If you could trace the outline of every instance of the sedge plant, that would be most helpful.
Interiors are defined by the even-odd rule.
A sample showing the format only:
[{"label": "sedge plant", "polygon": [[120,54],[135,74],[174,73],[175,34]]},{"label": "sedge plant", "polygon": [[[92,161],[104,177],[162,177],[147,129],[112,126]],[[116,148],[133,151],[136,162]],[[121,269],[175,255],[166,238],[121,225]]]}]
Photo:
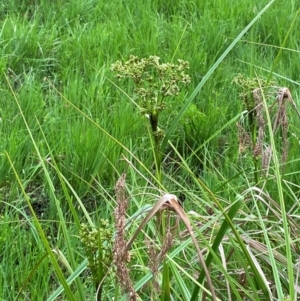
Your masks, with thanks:
[{"label": "sedge plant", "polygon": [[103,289],[104,280],[107,275],[108,270],[111,265],[113,258],[112,249],[112,245],[113,241],[111,228],[109,226],[109,221],[101,219],[100,223],[100,227],[97,229],[90,229],[88,225],[84,224],[81,225],[80,235],[81,239],[88,261],[88,266],[90,270],[92,275],[92,279],[97,290],[96,295],[96,300],[101,300],[101,297]]},{"label": "sedge plant", "polygon": [[187,86],[191,81],[190,77],[186,72],[189,68],[189,62],[179,59],[177,64],[171,63],[160,63],[160,58],[157,56],[150,56],[147,58],[141,58],[131,55],[129,59],[124,62],[118,61],[111,65],[111,70],[116,72],[116,76],[119,80],[124,79],[131,79],[134,83],[133,91],[135,104],[139,109],[141,114],[145,116],[149,120],[151,131],[151,140],[153,143],[153,150],[157,181],[161,182],[161,165],[162,159],[161,142],[164,137],[164,132],[159,126],[159,119],[163,110],[170,108],[167,100],[179,95],[182,86]]},{"label": "sedge plant", "polygon": [[[279,142],[277,146],[281,151],[281,169],[283,173],[288,156],[289,144],[288,139],[289,115],[287,110],[288,106],[292,106],[299,118],[300,116],[299,111],[292,97],[290,90],[286,87],[279,87],[275,82],[271,82],[258,78],[247,78],[240,74],[233,81],[242,88],[242,92],[240,96],[247,109],[247,122],[241,120],[237,125],[238,129],[239,151],[241,155],[249,149],[254,163],[254,179],[257,186],[262,175],[268,174],[273,154],[270,143],[269,138],[266,127],[268,113],[272,123],[272,135],[277,136]],[[263,99],[266,98],[267,107],[264,106]]]}]

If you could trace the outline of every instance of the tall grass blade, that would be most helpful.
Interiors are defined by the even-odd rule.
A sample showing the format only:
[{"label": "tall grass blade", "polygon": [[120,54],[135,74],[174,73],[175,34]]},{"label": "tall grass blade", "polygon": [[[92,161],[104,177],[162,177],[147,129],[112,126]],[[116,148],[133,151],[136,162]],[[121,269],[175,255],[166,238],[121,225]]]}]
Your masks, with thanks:
[{"label": "tall grass blade", "polygon": [[169,127],[163,140],[161,148],[161,149],[163,153],[171,136],[176,127],[177,127],[178,123],[186,110],[195,97],[199,92],[209,78],[218,67],[228,54],[235,46],[243,36],[252,26],[262,15],[271,5],[275,0],[271,0],[255,17],[241,32],[234,40],[224,52],[220,57],[213,65],[209,70],[195,89],[191,95],[187,100]]},{"label": "tall grass blade", "polygon": [[12,169],[16,177],[16,179],[26,200],[31,213],[33,217],[34,223],[36,227],[41,238],[43,244],[46,249],[54,270],[61,284],[63,289],[68,297],[70,301],[74,301],[76,300],[67,282],[53,253],[46,236],[32,206],[29,198],[25,191],[25,190],[19,177],[10,158],[8,153],[6,153],[6,155],[8,159]]},{"label": "tall grass blade", "polygon": [[[64,288],[66,293],[70,300],[75,300],[74,296],[70,288],[66,282],[65,278],[53,253],[51,249],[45,234],[40,223],[39,223],[38,219],[30,202],[28,195],[27,195],[19,177],[10,158],[8,153],[6,153],[8,159],[14,172],[23,194],[27,202],[31,212],[34,217],[35,223],[41,237],[43,243],[49,255],[52,264],[57,276]],[[66,240],[69,246],[68,250],[72,253],[70,244],[69,243],[69,237],[66,230],[66,226],[59,203],[54,194],[54,188],[49,174],[45,165],[44,160],[40,153],[39,149],[34,139],[31,131],[26,120],[19,102],[7,76],[5,75],[6,79],[14,98],[19,110],[21,116],[26,127],[28,133],[41,163],[51,191],[55,199],[61,223]],[[81,291],[79,283],[79,291]]]},{"label": "tall grass blade", "polygon": [[[288,220],[285,206],[285,202],[283,193],[282,180],[282,176],[280,170],[280,165],[279,160],[277,154],[271,119],[268,108],[268,106],[263,92],[262,94],[263,103],[265,112],[266,112],[267,124],[269,132],[271,146],[273,158],[277,189],[277,190],[281,212],[283,231],[284,229],[284,235],[286,250],[287,265],[289,282],[289,296],[291,300],[295,300],[294,274],[293,269],[293,263],[291,247],[291,240]],[[278,295],[280,300],[284,298],[280,283],[278,284]],[[263,87],[260,86],[261,92]]]},{"label": "tall grass blade", "polygon": [[[269,289],[266,285],[262,278],[246,248],[243,241],[233,223],[232,220],[225,211],[223,207],[216,197],[204,183],[198,178],[194,175],[187,163],[178,152],[171,142],[169,143],[181,161],[186,170],[192,177],[203,193],[208,198],[212,200],[223,213],[225,219],[221,227],[222,231],[226,231],[229,225],[234,234],[236,239],[250,266],[255,276],[257,283],[268,299],[266,300],[272,300],[272,298],[269,294]],[[242,202],[243,198],[242,196],[238,196],[237,200],[229,211],[233,218],[235,210],[238,210],[238,207],[241,206],[240,202]],[[192,296],[190,301],[195,301],[198,295],[199,287],[195,287],[194,292],[195,292]],[[218,240],[222,239],[218,236]]]},{"label": "tall grass blade", "polygon": [[[77,264],[75,260],[74,254],[70,239],[70,235],[69,235],[67,227],[65,218],[61,207],[60,202],[56,197],[54,189],[51,189],[52,196],[55,201],[56,207],[60,222],[60,226],[62,227],[62,230],[67,248],[67,252],[73,268],[77,265]],[[80,298],[80,300],[85,300],[83,289],[83,287],[79,278],[77,279],[76,280],[76,284],[77,288]],[[43,163],[44,172],[51,188],[53,186],[50,175],[44,164]],[[77,225],[79,226],[79,220],[72,204],[69,198],[69,202],[70,208],[76,221],[77,221]],[[49,145],[42,129],[40,125],[37,118],[36,119],[38,124],[39,124],[40,130],[43,136],[48,149],[51,154],[51,149]],[[62,177],[59,175],[60,180],[66,192],[65,185],[62,180]],[[39,158],[42,163],[43,159],[40,154],[39,152],[38,154]],[[52,158],[57,170],[58,171],[58,167],[55,162],[54,158]],[[61,173],[57,172],[57,175]],[[37,145],[36,147],[35,145],[36,149],[37,151]],[[66,195],[68,198],[68,193]]]},{"label": "tall grass blade", "polygon": [[15,299],[14,299],[15,301],[19,300],[19,298],[23,290],[25,290],[25,288],[27,284],[33,276],[35,272],[44,259],[48,257],[48,253],[45,253],[36,263],[34,267],[30,272],[28,276],[25,280],[20,289]]},{"label": "tall grass blade", "polygon": [[[85,258],[82,262],[66,280],[66,282],[69,286],[70,285],[86,270],[88,262]],[[48,297],[46,301],[55,301],[64,291],[64,287],[65,286],[61,285]]]},{"label": "tall grass blade", "polygon": [[[222,224],[215,239],[211,248],[214,252],[217,252],[221,242],[227,231],[230,226],[226,219],[225,219]],[[232,221],[239,209],[243,203],[243,199],[242,198],[238,198],[238,199],[231,207],[228,213],[228,218]],[[193,301],[193,300],[197,300],[197,297],[199,293],[200,287],[196,285],[190,300]],[[213,259],[212,252],[209,252],[209,253],[205,261],[207,267],[209,267]],[[201,285],[204,280],[205,274],[204,270],[202,270],[197,280],[197,281]]]},{"label": "tall grass blade", "polygon": [[270,81],[273,74],[273,72],[281,56],[282,52],[285,48],[285,46],[291,31],[294,26],[300,12],[300,8],[299,8],[296,13],[290,26],[286,34],[283,42],[275,59],[272,64],[270,72],[269,71],[268,81]]},{"label": "tall grass blade", "polygon": [[178,270],[175,264],[172,263],[174,262],[171,262],[170,267],[170,269],[174,278],[176,284],[179,288],[180,293],[183,299],[183,300],[188,301],[190,298],[190,292],[184,281],[181,276],[181,275]]}]

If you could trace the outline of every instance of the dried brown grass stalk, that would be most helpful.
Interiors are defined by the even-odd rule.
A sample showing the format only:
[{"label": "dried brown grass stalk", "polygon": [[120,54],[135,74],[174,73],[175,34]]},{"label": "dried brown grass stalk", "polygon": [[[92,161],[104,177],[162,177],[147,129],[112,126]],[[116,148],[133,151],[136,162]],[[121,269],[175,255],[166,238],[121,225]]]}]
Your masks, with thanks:
[{"label": "dried brown grass stalk", "polygon": [[278,107],[277,112],[275,118],[273,126],[273,132],[274,136],[275,134],[280,126],[281,127],[282,133],[282,164],[286,163],[286,161],[288,153],[288,142],[287,138],[288,122],[288,118],[286,110],[286,100],[290,100],[290,93],[288,88],[280,88],[278,91],[276,101],[277,99]]},{"label": "dried brown grass stalk", "polygon": [[157,259],[157,249],[155,245],[155,242],[149,239],[146,239],[145,244],[147,248],[147,252],[149,257],[149,267],[151,270],[153,277],[153,285],[156,293],[159,293],[160,291],[159,282],[158,284],[157,277],[158,275],[160,262]]},{"label": "dried brown grass stalk", "polygon": [[[160,288],[157,279],[160,264],[162,263],[166,256],[168,252],[171,248],[173,244],[174,236],[172,232],[172,227],[170,223],[171,216],[171,212],[168,212],[166,218],[169,222],[167,224],[165,239],[162,241],[162,245],[159,252],[157,248],[156,247],[155,242],[148,239],[146,239],[146,246],[148,251],[149,261],[149,267],[153,275],[153,285],[156,293],[160,293]],[[177,228],[178,224],[176,221],[176,226]]]},{"label": "dried brown grass stalk", "polygon": [[282,131],[282,163],[286,163],[287,158],[288,154],[288,141],[287,137],[288,125],[288,116],[286,110],[286,103],[289,102],[292,104],[298,114],[299,118],[300,116],[299,112],[293,100],[289,89],[285,87],[278,89],[277,95],[276,99],[278,103],[278,108],[277,112],[273,126],[273,133],[275,134],[279,127],[281,127]]},{"label": "dried brown grass stalk", "polygon": [[267,145],[269,146],[266,146],[264,150],[262,152],[262,170],[268,170],[268,168],[269,168],[272,156],[272,150],[271,146]]},{"label": "dried brown grass stalk", "polygon": [[125,234],[126,216],[126,212],[128,205],[128,200],[126,197],[125,181],[126,175],[124,172],[121,176],[117,182],[115,188],[115,192],[116,196],[117,206],[114,212],[116,231],[116,235],[115,242],[113,250],[114,258],[114,262],[116,266],[116,274],[122,290],[128,294],[130,300],[134,301],[137,300],[137,294],[134,289],[130,278],[129,271],[126,264],[130,259],[130,255],[126,246]]},{"label": "dried brown grass stalk", "polygon": [[[269,252],[267,246],[262,243],[258,241],[248,237],[249,236],[242,235],[242,238],[245,243],[250,247],[252,251],[256,253],[258,257],[262,259],[269,264]],[[281,266],[285,266],[285,268],[288,264],[286,257],[279,252],[275,249],[272,250],[275,259],[283,265]],[[293,268],[296,273],[297,271],[297,267],[295,264]]]},{"label": "dried brown grass stalk", "polygon": [[262,90],[261,88],[257,88],[252,91],[253,97],[255,104],[256,117],[258,129],[258,134],[256,142],[253,150],[253,154],[254,158],[259,158],[257,157],[262,156],[263,144],[265,133],[265,127],[264,112],[263,114],[264,109],[263,104],[261,100],[261,96]]},{"label": "dried brown grass stalk", "polygon": [[[243,96],[244,101],[247,101],[249,113],[249,126],[252,131],[252,142],[250,138],[250,134],[243,125],[241,122],[237,124],[238,129],[239,149],[239,153],[243,153],[247,149],[252,148],[252,154],[254,159],[261,157],[262,162],[261,164],[262,170],[268,170],[272,157],[272,151],[266,138],[265,128],[266,126],[266,120],[263,102],[263,94],[267,88],[272,91],[274,91],[274,87],[261,87],[254,88],[254,83],[260,84],[252,79],[251,83],[253,103],[253,108],[250,108],[251,100],[250,102],[248,93],[246,98]],[[295,103],[292,98],[290,90],[285,87],[278,87],[276,94],[276,100],[268,109],[270,115],[273,120],[272,133],[275,136],[280,128],[281,132],[281,136],[276,140],[280,141],[281,147],[281,162],[284,169],[284,167],[288,157],[288,136],[287,138],[289,124],[288,120],[287,103],[291,103],[298,116],[300,119],[300,114]],[[270,99],[272,93],[267,93],[267,98]],[[248,81],[242,84],[249,84]]]},{"label": "dried brown grass stalk", "polygon": [[249,134],[245,129],[239,121],[236,125],[238,130],[238,135],[239,147],[239,151],[238,149],[239,154],[241,154],[245,152],[250,145],[252,145],[251,139]]},{"label": "dried brown grass stalk", "polygon": [[209,271],[207,267],[202,253],[199,247],[190,223],[188,217],[181,206],[176,196],[172,194],[164,194],[158,201],[144,219],[136,231],[128,242],[124,253],[128,252],[132,244],[140,232],[153,216],[157,213],[162,210],[171,210],[175,212],[185,224],[189,232],[191,238],[196,248],[202,268],[203,268],[206,276],[208,286],[210,290],[212,297],[213,301],[217,300],[215,292],[212,283]]}]

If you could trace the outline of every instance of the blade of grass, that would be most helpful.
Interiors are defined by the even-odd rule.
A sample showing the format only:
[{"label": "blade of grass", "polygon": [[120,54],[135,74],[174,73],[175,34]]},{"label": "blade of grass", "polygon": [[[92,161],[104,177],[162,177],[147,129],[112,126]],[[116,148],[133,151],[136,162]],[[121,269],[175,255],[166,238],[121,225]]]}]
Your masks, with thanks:
[{"label": "blade of grass", "polygon": [[6,155],[8,159],[17,181],[26,200],[31,213],[32,214],[34,223],[37,230],[41,238],[42,242],[46,249],[55,272],[61,284],[63,289],[67,295],[69,299],[69,300],[74,301],[76,300],[67,282],[53,253],[46,236],[38,219],[32,206],[29,198],[25,191],[25,190],[21,181],[15,169],[12,161],[7,152],[5,152]]},{"label": "blade of grass", "polygon": [[190,294],[189,290],[186,285],[181,276],[175,264],[172,263],[174,262],[171,262],[170,267],[170,269],[175,280],[176,286],[180,287],[179,288],[180,293],[182,297],[185,301],[188,301],[190,298]]},{"label": "blade of grass", "polygon": [[[209,188],[197,177],[193,173],[189,167],[187,163],[169,140],[169,143],[176,154],[180,159],[182,164],[195,182],[196,184],[201,190],[204,196],[213,201],[217,206],[223,213],[225,219],[223,223],[227,223],[229,225],[235,236],[237,241],[241,248],[254,274],[257,282],[259,286],[262,290],[265,295],[268,299],[266,300],[272,300],[272,297],[269,292],[269,288],[268,288],[263,280],[252,259],[248,252],[244,243],[237,230],[226,212],[221,204]],[[192,300],[196,300],[197,294],[195,294]],[[238,201],[242,199],[242,197],[238,197]],[[223,226],[226,227],[226,224]]]},{"label": "blade of grass", "polygon": [[19,298],[22,292],[25,288],[27,284],[33,276],[37,269],[44,259],[48,257],[48,253],[45,253],[37,262],[23,283],[15,299],[13,300],[17,301]]},{"label": "blade of grass", "polygon": [[73,204],[72,199],[67,189],[66,184],[59,169],[56,161],[53,155],[52,156],[52,151],[49,145],[45,135],[40,124],[38,119],[37,116],[35,116],[44,140],[49,152],[49,156],[51,157],[51,162],[53,162],[53,166],[57,175],[62,186],[63,191],[65,196],[74,219],[78,230],[80,229],[80,221]]},{"label": "blade of grass", "polygon": [[299,8],[296,13],[294,18],[286,34],[283,42],[275,59],[273,62],[268,78],[268,82],[270,81],[274,70],[281,56],[283,50],[287,41],[291,31],[294,26],[297,19],[298,15],[300,11],[300,8]]},{"label": "blade of grass", "polygon": [[185,111],[190,104],[209,78],[218,67],[228,54],[231,51],[244,35],[252,26],[262,15],[271,5],[275,0],[271,0],[255,17],[241,32],[234,40],[224,52],[220,57],[213,65],[209,70],[195,89],[191,95],[187,100],[171,124],[168,130],[167,131],[162,143],[161,148],[161,150],[163,153],[167,145],[168,141]]},{"label": "blade of grass", "polygon": [[152,173],[152,172],[148,170],[141,160],[140,160],[124,145],[114,137],[111,135],[103,128],[90,117],[81,110],[69,100],[48,80],[49,83],[54,90],[74,109],[81,115],[87,119],[103,133],[118,145],[134,158],[139,164],[146,172],[148,176],[152,178],[155,183],[162,189],[165,190],[163,186],[162,185]]},{"label": "blade of grass", "polygon": [[[275,172],[276,182],[279,201],[281,212],[284,234],[286,249],[287,264],[289,283],[289,292],[291,300],[295,300],[294,274],[293,273],[293,264],[291,248],[291,240],[290,236],[289,223],[287,217],[283,192],[282,182],[282,178],[280,170],[280,165],[276,149],[275,140],[273,132],[271,118],[269,113],[268,106],[263,92],[262,94],[263,104],[267,119],[267,123],[269,132],[271,146]],[[281,289],[280,291],[281,286],[279,282],[278,292],[279,294],[279,300],[283,300],[283,293]],[[263,91],[259,80],[258,81],[261,91]]]},{"label": "blade of grass", "polygon": [[[73,268],[77,265],[74,255],[74,254],[67,227],[65,218],[60,203],[55,194],[55,189],[53,186],[50,175],[44,163],[42,165],[49,185],[51,189],[50,189],[52,196],[55,201],[56,207],[60,222],[60,226],[62,227],[62,230],[67,248],[67,252]],[[85,300],[82,283],[81,284],[80,278],[76,279],[76,284],[78,292],[79,292],[80,300]],[[31,141],[33,142],[39,158],[40,162],[43,162],[44,160],[42,157],[34,140]],[[44,138],[44,140],[49,150],[51,151],[50,147],[45,136],[41,127],[40,126],[40,130]],[[76,213],[74,217],[77,217],[78,223],[80,223],[77,216]],[[29,132],[29,127],[28,130]]]},{"label": "blade of grass", "polygon": [[[215,239],[211,248],[214,252],[218,252],[217,251],[221,242],[227,231],[230,226],[226,219],[225,219],[222,224]],[[243,203],[243,199],[242,198],[238,198],[236,202],[232,204],[228,213],[228,218],[232,221],[235,216]],[[196,285],[190,300],[196,300],[199,293],[200,287]],[[210,251],[205,261],[207,267],[209,267],[213,258],[212,254]],[[197,280],[197,282],[201,284],[204,280],[205,274],[204,270],[202,270]]]},{"label": "blade of grass", "polygon": [[[277,292],[278,292],[278,296],[283,296],[283,291],[282,286],[280,280],[280,274],[277,267],[273,249],[272,249],[270,240],[268,234],[268,232],[266,228],[260,211],[261,211],[257,203],[257,199],[261,199],[260,195],[255,197],[254,192],[254,191],[258,191],[259,193],[263,193],[259,188],[255,187],[253,188],[255,189],[249,189],[252,195],[252,199],[255,200],[254,203],[258,217],[261,227],[263,230],[263,234],[266,242],[267,248],[267,252],[270,263],[272,270]],[[249,247],[247,247],[247,251],[248,250],[250,255],[253,259],[255,258],[251,251]],[[256,265],[260,270],[263,278],[265,278],[263,275],[258,263],[256,259],[253,261],[257,264]],[[266,284],[267,280],[265,279]]]},{"label": "blade of grass", "polygon": [[[86,270],[88,262],[85,258],[82,262],[74,271],[66,280],[66,282],[69,286],[72,283]],[[64,289],[63,285],[61,285],[50,295],[46,301],[53,301],[57,300],[57,296],[58,297],[63,293]]]},{"label": "blade of grass", "polygon": [[[39,221],[30,202],[28,195],[27,195],[19,177],[10,158],[8,153],[6,151],[6,155],[13,170],[15,174],[17,181],[19,184],[23,194],[27,202],[31,212],[34,218],[35,223],[41,237],[43,243],[49,255],[52,264],[57,276],[64,288],[66,293],[70,300],[75,300],[75,298],[69,287],[56,259],[49,244],[45,234]],[[42,157],[26,120],[19,102],[6,74],[5,73],[5,77],[10,88],[12,94],[18,107],[20,114],[26,127],[28,133],[41,163],[51,191],[54,193],[55,189],[52,182]],[[64,229],[66,225],[64,221],[63,216],[59,216],[62,218],[61,223]],[[54,199],[57,201],[57,208],[60,209],[59,203],[54,194]],[[65,231],[65,237],[67,241],[69,241],[67,231]],[[81,291],[79,285],[79,291]],[[81,300],[85,300],[84,298]]]},{"label": "blade of grass", "polygon": [[[218,248],[220,253],[220,254],[222,262],[223,267],[227,272],[227,262],[224,250],[222,243],[221,242]],[[228,296],[228,301],[232,301],[230,290],[230,286],[229,282],[227,278],[225,278],[227,294]]]}]

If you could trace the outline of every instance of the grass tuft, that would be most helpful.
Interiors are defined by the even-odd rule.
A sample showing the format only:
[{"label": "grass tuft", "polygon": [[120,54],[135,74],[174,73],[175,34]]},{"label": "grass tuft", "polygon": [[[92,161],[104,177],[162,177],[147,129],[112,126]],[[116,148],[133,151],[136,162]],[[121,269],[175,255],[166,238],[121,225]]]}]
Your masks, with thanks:
[{"label": "grass tuft", "polygon": [[[299,271],[300,203],[299,170],[300,116],[298,108],[299,98],[299,8],[296,1],[192,1],[176,0],[172,1],[24,0],[1,0],[0,8],[0,300],[126,300],[130,295],[132,300],[298,300],[300,293]],[[145,63],[143,76],[117,83],[110,66],[121,76],[128,75],[128,58],[138,70]]]}]

